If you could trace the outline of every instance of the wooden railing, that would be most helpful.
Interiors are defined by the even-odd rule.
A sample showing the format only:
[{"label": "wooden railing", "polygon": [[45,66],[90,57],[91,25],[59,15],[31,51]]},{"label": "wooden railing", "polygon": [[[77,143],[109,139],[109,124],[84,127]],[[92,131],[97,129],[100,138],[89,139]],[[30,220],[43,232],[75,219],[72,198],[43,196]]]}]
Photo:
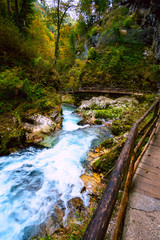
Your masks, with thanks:
[{"label": "wooden railing", "polygon": [[136,95],[142,95],[145,93],[143,92],[148,93],[152,93],[149,91],[143,91],[143,90],[141,91],[137,89],[138,90],[134,89],[130,89],[118,88],[110,88],[94,87],[82,87],[84,88],[80,88],[76,90],[72,90],[70,89],[69,88],[68,93],[72,94],[83,93],[106,93],[110,94],[115,93],[113,94],[133,95],[131,94]]},{"label": "wooden railing", "polygon": [[[157,100],[145,113],[132,127],[130,131],[124,146],[114,168],[109,182],[95,211],[84,235],[82,240],[100,240],[104,239],[114,208],[118,195],[121,185],[122,181],[125,181],[125,185],[121,202],[120,208],[118,213],[117,222],[113,236],[112,240],[122,239],[121,238],[122,227],[124,219],[129,196],[129,192],[133,176],[139,163],[147,148],[155,132],[156,128],[158,124],[159,114],[159,110],[160,96]],[[151,118],[145,126],[141,127],[141,130],[139,130],[140,124],[148,117],[149,119],[149,114],[151,114]],[[149,136],[148,141],[139,154],[139,151],[148,136]],[[140,138],[140,139],[136,146],[136,141]],[[127,171],[127,176],[125,175]]]}]

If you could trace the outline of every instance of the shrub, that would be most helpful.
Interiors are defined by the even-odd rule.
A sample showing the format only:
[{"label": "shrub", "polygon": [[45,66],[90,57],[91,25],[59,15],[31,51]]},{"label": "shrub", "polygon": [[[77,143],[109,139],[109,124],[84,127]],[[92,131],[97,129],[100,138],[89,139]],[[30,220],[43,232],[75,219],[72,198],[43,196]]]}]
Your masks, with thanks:
[{"label": "shrub", "polygon": [[22,84],[22,80],[20,79],[19,74],[20,69],[16,68],[12,68],[14,69],[8,69],[0,73],[0,97],[1,99],[5,98],[6,99],[10,99],[10,98],[15,96],[16,94],[16,90],[15,88]]},{"label": "shrub", "polygon": [[122,112],[122,109],[120,108],[108,108],[104,110],[96,110],[95,116],[96,118],[107,119],[111,119],[116,118],[120,116]]},{"label": "shrub", "polygon": [[96,51],[97,50],[93,47],[91,47],[88,52],[88,59],[95,59],[97,54]]},{"label": "shrub", "polygon": [[94,123],[98,125],[101,125],[102,123],[103,122],[99,120],[95,120]]}]

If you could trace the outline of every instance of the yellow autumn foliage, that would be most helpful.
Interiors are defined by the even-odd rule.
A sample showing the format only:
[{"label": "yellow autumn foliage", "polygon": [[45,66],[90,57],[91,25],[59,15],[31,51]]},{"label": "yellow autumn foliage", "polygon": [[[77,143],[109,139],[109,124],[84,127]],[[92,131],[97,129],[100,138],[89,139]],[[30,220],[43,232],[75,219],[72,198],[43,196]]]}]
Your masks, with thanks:
[{"label": "yellow autumn foliage", "polygon": [[54,53],[55,43],[54,34],[48,30],[48,29],[43,21],[42,16],[40,13],[41,12],[38,12],[29,30],[29,33],[34,43],[33,45],[38,49],[38,55],[42,57],[47,60],[49,59],[51,62],[54,57]]}]

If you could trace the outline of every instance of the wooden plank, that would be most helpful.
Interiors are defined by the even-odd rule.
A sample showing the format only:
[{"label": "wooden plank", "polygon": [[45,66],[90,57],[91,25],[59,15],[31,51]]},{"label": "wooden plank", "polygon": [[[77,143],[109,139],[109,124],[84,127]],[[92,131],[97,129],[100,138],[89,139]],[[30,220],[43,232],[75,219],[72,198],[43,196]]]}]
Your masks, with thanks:
[{"label": "wooden plank", "polygon": [[160,148],[159,145],[160,147],[160,139],[158,140],[154,140],[156,141],[151,142],[150,146],[155,146]]},{"label": "wooden plank", "polygon": [[160,152],[160,146],[158,146],[150,145],[147,151],[150,152],[152,151],[158,153]]},{"label": "wooden plank", "polygon": [[[153,151],[149,150],[151,151],[146,151],[146,152],[143,157],[147,159],[148,158],[149,159],[154,158],[152,159],[157,159],[157,162],[160,162],[160,150],[159,152],[155,151]],[[148,161],[149,161],[149,160],[148,159]]]},{"label": "wooden plank", "polygon": [[153,144],[155,141],[160,142],[160,135],[156,135],[156,137],[155,135],[152,141]]},{"label": "wooden plank", "polygon": [[134,189],[137,189],[138,188],[143,190],[151,194],[155,197],[159,197],[160,199],[160,190],[159,186],[155,186],[150,183],[150,181],[145,179],[145,180],[142,181],[144,182],[140,182],[140,179],[136,178],[133,183]]},{"label": "wooden plank", "polygon": [[160,196],[155,194],[156,193],[152,193],[144,190],[145,189],[141,189],[137,187],[135,188],[137,189],[134,189],[135,192],[140,193],[149,197],[156,198],[156,199],[160,199]]},{"label": "wooden plank", "polygon": [[154,157],[150,155],[148,156],[149,155],[144,155],[144,156],[141,161],[141,163],[145,163],[151,165],[151,166],[156,168],[160,168],[160,164],[159,157]]},{"label": "wooden plank", "polygon": [[138,168],[145,169],[143,170],[149,169],[150,172],[160,175],[160,167],[153,167],[155,166],[147,163],[141,162],[140,161]]},{"label": "wooden plank", "polygon": [[[145,181],[146,179],[150,181],[152,184],[160,187],[160,175],[152,173],[148,168],[147,171],[143,169],[141,169],[139,168],[136,173],[135,176],[138,180],[139,178],[141,182],[142,181],[144,180]],[[141,176],[141,180],[140,178]]]}]

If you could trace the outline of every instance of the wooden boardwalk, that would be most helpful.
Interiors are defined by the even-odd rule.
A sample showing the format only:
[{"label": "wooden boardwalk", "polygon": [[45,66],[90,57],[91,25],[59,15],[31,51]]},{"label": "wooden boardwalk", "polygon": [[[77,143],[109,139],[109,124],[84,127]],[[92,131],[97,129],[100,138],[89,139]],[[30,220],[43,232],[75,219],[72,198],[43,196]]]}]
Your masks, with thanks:
[{"label": "wooden boardwalk", "polygon": [[82,88],[84,89],[74,90],[76,91],[70,90],[67,92],[70,94],[74,94],[87,93],[91,93],[106,94],[113,94],[128,95],[135,95],[142,96],[144,93],[140,91],[136,90],[131,90],[129,91],[128,89],[112,88],[106,88],[102,89],[94,88]]},{"label": "wooden boardwalk", "polygon": [[135,174],[133,181],[133,187],[135,191],[146,195],[147,196],[160,199],[160,125],[159,123],[159,127],[148,149],[142,159]]},{"label": "wooden boardwalk", "polygon": [[157,130],[149,146],[140,163],[134,176],[128,205],[125,220],[122,239],[125,240],[160,240],[160,122]]}]

